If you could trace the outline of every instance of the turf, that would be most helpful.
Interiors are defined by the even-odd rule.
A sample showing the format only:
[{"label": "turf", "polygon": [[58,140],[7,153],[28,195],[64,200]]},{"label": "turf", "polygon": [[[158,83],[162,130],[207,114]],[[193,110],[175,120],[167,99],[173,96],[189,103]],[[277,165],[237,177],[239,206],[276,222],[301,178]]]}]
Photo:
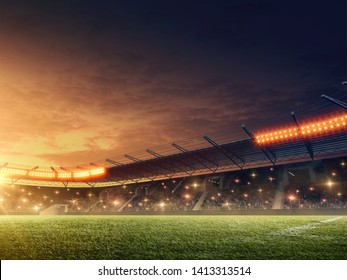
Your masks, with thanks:
[{"label": "turf", "polygon": [[0,216],[0,259],[126,259],[275,259],[347,259],[347,215],[337,219],[331,216],[54,216],[50,217],[30,216]]}]

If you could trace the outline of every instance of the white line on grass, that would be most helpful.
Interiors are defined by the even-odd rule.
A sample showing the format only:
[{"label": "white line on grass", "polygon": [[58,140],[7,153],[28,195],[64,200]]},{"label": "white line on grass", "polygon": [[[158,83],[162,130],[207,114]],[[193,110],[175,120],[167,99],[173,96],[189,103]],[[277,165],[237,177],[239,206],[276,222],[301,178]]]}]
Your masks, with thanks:
[{"label": "white line on grass", "polygon": [[284,229],[274,232],[271,233],[271,235],[275,235],[292,236],[299,236],[306,231],[312,229],[316,228],[322,225],[323,224],[333,222],[337,220],[342,218],[342,216],[340,216],[338,217],[332,218],[324,220],[317,222],[312,223],[301,226],[293,227]]}]

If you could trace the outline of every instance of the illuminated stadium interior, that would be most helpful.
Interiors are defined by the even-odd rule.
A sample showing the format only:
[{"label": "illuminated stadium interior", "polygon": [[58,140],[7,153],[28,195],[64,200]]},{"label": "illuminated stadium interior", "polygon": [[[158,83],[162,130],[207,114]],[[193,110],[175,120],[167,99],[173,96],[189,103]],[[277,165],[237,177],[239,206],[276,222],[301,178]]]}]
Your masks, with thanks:
[{"label": "illuminated stadium interior", "polygon": [[299,162],[340,157],[347,154],[347,116],[344,109],[337,108],[336,104],[341,106],[341,101],[328,97],[332,102],[328,105],[321,106],[321,116],[317,119],[317,108],[310,114],[303,114],[303,120],[299,122],[292,111],[293,125],[283,125],[284,120],[278,125],[272,125],[267,124],[254,128],[254,134],[245,125],[237,135],[229,131],[213,133],[176,142],[169,146],[157,147],[134,153],[110,158],[73,167],[20,167],[14,164],[4,163],[0,166],[0,173],[2,177],[2,182],[9,184],[54,187],[104,187],[155,181],[201,175],[212,174]]},{"label": "illuminated stadium interior", "polygon": [[0,171],[2,188],[0,194],[1,211],[5,213],[39,213],[47,211],[54,206],[64,213],[131,213],[139,211],[152,212],[229,210],[240,211],[249,210],[254,211],[276,209],[347,209],[347,197],[346,188],[347,174],[345,170],[347,153],[347,115],[343,112],[329,108],[329,112],[321,117],[307,117],[300,123],[293,112],[294,125],[277,126],[254,129],[255,135],[243,124],[243,130],[249,137],[238,138],[228,133],[213,133],[173,143],[169,146],[153,148],[138,152],[74,167],[19,167],[6,163],[2,165]]}]

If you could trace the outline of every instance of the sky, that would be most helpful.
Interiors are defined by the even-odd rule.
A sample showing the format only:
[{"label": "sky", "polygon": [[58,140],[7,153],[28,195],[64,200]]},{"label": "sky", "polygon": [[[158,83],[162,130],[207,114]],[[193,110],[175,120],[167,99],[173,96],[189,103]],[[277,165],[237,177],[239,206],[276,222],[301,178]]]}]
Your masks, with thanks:
[{"label": "sky", "polygon": [[288,116],[294,108],[303,111],[320,99],[320,95],[336,91],[346,79],[346,2],[341,0],[325,1],[208,0],[193,1],[77,0],[0,0],[0,161],[29,166],[70,166],[102,159],[215,131],[230,129],[240,130],[243,123],[255,128],[259,122],[268,122]]}]

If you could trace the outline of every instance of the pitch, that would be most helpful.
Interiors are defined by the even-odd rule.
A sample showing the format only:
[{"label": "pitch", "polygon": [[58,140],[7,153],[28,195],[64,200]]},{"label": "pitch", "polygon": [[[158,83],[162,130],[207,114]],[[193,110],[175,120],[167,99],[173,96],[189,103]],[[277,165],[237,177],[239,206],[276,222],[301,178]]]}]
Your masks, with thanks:
[{"label": "pitch", "polygon": [[65,260],[82,259],[235,259],[347,259],[347,216],[341,216],[53,216],[49,217],[35,216],[0,216],[0,259],[61,259]]}]

